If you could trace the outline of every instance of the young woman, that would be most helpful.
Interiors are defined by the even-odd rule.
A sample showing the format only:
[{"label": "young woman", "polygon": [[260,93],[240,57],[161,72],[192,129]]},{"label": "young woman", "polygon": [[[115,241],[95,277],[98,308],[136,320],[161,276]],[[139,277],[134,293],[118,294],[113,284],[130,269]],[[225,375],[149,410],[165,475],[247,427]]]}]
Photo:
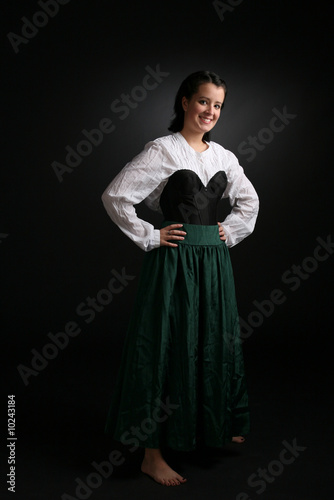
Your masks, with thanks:
[{"label": "young woman", "polygon": [[[232,440],[242,442],[249,429],[248,405],[233,277],[228,248],[238,243],[253,231],[259,204],[256,192],[233,154],[209,139],[209,134],[219,119],[227,91],[225,82],[214,72],[201,71],[188,76],[182,83],[175,99],[175,117],[168,129],[173,133],[148,143],[142,152],[124,167],[103,193],[102,200],[109,215],[122,231],[146,252],[139,282],[137,295],[128,330],[119,374],[105,430],[133,450],[139,446],[146,449],[141,470],[163,485],[177,485],[187,481],[165,463],[160,449],[165,446],[182,451],[192,450],[201,443],[211,447],[220,447]],[[164,221],[158,230],[137,216],[134,206],[144,200],[151,209],[163,212]],[[223,222],[217,221],[216,213],[219,200],[228,197],[232,211]]]}]

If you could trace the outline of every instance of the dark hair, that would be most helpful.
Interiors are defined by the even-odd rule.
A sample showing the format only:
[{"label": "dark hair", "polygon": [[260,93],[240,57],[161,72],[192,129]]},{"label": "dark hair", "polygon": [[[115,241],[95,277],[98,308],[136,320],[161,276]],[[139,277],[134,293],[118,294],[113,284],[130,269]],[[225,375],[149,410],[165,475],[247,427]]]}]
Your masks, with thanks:
[{"label": "dark hair", "polygon": [[[216,73],[208,71],[199,71],[189,75],[182,83],[176,95],[174,106],[174,114],[175,116],[172,120],[168,129],[173,132],[177,132],[181,131],[184,125],[184,112],[182,104],[182,98],[185,97],[188,101],[198,90],[200,85],[206,83],[212,83],[218,87],[222,87],[225,92],[225,98],[227,93],[227,87],[225,81],[220,78]],[[210,133],[208,132],[203,135],[202,141],[210,141]]]}]

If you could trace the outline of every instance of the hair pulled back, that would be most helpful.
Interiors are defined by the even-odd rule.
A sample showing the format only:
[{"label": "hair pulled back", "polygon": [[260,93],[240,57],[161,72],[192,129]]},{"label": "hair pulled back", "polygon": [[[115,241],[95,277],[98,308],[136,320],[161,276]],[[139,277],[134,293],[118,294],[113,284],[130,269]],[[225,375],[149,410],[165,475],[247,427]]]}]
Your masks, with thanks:
[{"label": "hair pulled back", "polygon": [[[182,130],[184,125],[184,112],[182,104],[182,98],[185,97],[189,101],[196,92],[201,84],[210,83],[223,88],[225,92],[225,98],[227,93],[227,87],[225,81],[219,77],[216,73],[208,71],[199,71],[189,75],[181,84],[176,96],[174,106],[174,117],[171,122],[168,130],[172,132],[178,132]],[[202,141],[210,141],[210,133],[208,132],[203,135]]]}]

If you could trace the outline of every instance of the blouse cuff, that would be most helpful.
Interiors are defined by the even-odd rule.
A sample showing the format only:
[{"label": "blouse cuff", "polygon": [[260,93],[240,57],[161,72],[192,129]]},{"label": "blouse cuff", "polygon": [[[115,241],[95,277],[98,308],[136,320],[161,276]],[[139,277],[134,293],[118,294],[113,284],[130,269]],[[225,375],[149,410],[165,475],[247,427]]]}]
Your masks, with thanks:
[{"label": "blouse cuff", "polygon": [[149,240],[147,247],[147,251],[149,251],[155,248],[161,247],[160,246],[160,230],[156,229],[154,229],[153,234],[153,239]]},{"label": "blouse cuff", "polygon": [[223,226],[225,236],[226,236],[225,244],[226,244],[229,249],[232,245],[233,246],[231,239],[231,235],[229,234],[228,229],[227,231],[223,223],[223,222],[219,223]]}]

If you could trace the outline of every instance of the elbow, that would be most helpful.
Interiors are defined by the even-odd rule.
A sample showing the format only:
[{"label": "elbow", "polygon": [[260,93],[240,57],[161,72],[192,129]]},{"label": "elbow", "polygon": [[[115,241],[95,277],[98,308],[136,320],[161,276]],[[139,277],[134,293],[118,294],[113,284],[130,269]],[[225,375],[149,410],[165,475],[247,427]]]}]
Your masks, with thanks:
[{"label": "elbow", "polygon": [[254,190],[253,196],[250,198],[248,203],[246,203],[245,208],[246,208],[246,212],[248,212],[248,217],[250,220],[254,220],[254,224],[259,212],[259,198],[256,192]]},{"label": "elbow", "polygon": [[106,188],[101,197],[102,202],[107,211],[112,210],[113,210],[114,206],[114,198]]},{"label": "elbow", "polygon": [[107,188],[103,193],[101,197],[102,203],[105,209],[108,214],[112,219],[113,220],[117,212],[115,204],[115,198],[109,193]]},{"label": "elbow", "polygon": [[106,204],[108,199],[109,199],[109,196],[107,190],[105,190],[102,195],[101,197],[102,203],[105,205]]},{"label": "elbow", "polygon": [[257,218],[257,214],[258,216],[260,206],[259,199],[258,195],[256,195],[256,197],[254,205],[254,212]]}]

